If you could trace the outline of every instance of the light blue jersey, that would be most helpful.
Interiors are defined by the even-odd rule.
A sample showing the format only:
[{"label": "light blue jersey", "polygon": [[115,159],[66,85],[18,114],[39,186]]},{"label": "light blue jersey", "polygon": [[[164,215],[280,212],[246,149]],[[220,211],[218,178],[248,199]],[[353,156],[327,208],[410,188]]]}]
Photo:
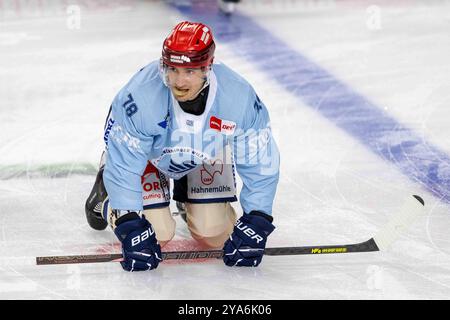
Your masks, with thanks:
[{"label": "light blue jersey", "polygon": [[[255,210],[272,215],[272,207],[279,176],[279,151],[272,136],[268,111],[248,82],[223,64],[214,64],[210,74],[210,86],[205,110],[202,115],[197,116],[183,111],[167,86],[164,85],[159,72],[159,61],[155,61],[139,71],[117,95],[112,104],[111,117],[106,125],[105,138],[107,145],[107,158],[103,176],[112,209],[143,210],[141,178],[149,160],[161,172],[174,179],[179,179],[203,164],[223,154],[223,159],[231,159],[243,183],[239,200],[245,213]],[[231,153],[231,157],[226,157],[227,149]]]}]

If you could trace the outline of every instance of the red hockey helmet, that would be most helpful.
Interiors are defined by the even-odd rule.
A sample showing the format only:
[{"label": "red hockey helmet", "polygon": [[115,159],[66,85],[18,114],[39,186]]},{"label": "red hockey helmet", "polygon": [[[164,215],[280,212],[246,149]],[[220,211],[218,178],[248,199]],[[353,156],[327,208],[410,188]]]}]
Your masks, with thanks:
[{"label": "red hockey helmet", "polygon": [[214,57],[215,45],[211,29],[203,23],[185,21],[176,25],[168,37],[164,41],[162,53],[162,62],[166,65],[176,67],[197,68],[211,65]]}]

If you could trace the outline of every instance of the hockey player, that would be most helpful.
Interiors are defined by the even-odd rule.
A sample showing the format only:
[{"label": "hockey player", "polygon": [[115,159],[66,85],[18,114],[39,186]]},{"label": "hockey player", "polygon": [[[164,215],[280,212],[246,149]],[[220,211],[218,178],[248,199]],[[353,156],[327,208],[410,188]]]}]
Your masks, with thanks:
[{"label": "hockey player", "polygon": [[[231,266],[257,266],[261,261],[268,236],[274,229],[272,214],[272,207],[279,175],[279,153],[270,129],[268,111],[248,82],[223,64],[214,62],[215,42],[210,28],[203,23],[186,22],[178,23],[164,42],[161,59],[151,63],[136,73],[114,98],[105,126],[106,149],[102,156],[99,173],[85,206],[88,223],[95,229],[102,230],[109,224],[121,242],[124,261],[120,263],[124,269],[130,271],[148,270],[156,268],[161,260],[161,248],[175,236],[175,222],[170,211],[170,179],[174,181],[174,199],[185,206],[187,226],[193,238],[208,248],[224,248],[224,264]],[[238,221],[231,202],[236,201],[235,168],[243,183],[239,199],[244,213]]]}]

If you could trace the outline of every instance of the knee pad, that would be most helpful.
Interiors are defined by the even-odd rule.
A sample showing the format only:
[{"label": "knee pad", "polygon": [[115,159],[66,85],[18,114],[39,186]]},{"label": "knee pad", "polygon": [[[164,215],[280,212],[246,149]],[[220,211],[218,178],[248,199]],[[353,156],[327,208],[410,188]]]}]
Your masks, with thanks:
[{"label": "knee pad", "polygon": [[204,245],[211,248],[217,248],[222,247],[224,243],[231,233],[236,221],[236,214],[234,209],[229,202],[225,202],[221,203],[186,203],[187,223],[192,237]]},{"label": "knee pad", "polygon": [[167,205],[166,207],[147,209],[142,212],[143,216],[151,223],[155,231],[157,239],[161,246],[163,246],[173,238],[175,234],[176,224],[175,220],[173,218],[169,207]]}]

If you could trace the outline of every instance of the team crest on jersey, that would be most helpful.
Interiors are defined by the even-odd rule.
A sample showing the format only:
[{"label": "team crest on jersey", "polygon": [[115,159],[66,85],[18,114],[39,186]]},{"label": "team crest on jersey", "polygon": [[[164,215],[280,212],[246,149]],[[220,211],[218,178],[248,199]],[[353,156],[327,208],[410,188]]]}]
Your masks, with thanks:
[{"label": "team crest on jersey", "polygon": [[230,135],[233,134],[236,128],[236,123],[232,121],[220,119],[220,118],[211,115],[210,120],[210,128],[218,131],[226,135]]},{"label": "team crest on jersey", "polygon": [[170,159],[169,172],[172,173],[182,173],[190,171],[198,165],[193,161],[192,160],[188,161],[184,161],[181,163],[177,163]]},{"label": "team crest on jersey", "polygon": [[198,166],[209,159],[208,155],[198,150],[187,147],[167,147],[163,149],[161,156],[156,159],[150,160],[156,168],[165,173],[171,178],[178,179],[192,171]]}]

